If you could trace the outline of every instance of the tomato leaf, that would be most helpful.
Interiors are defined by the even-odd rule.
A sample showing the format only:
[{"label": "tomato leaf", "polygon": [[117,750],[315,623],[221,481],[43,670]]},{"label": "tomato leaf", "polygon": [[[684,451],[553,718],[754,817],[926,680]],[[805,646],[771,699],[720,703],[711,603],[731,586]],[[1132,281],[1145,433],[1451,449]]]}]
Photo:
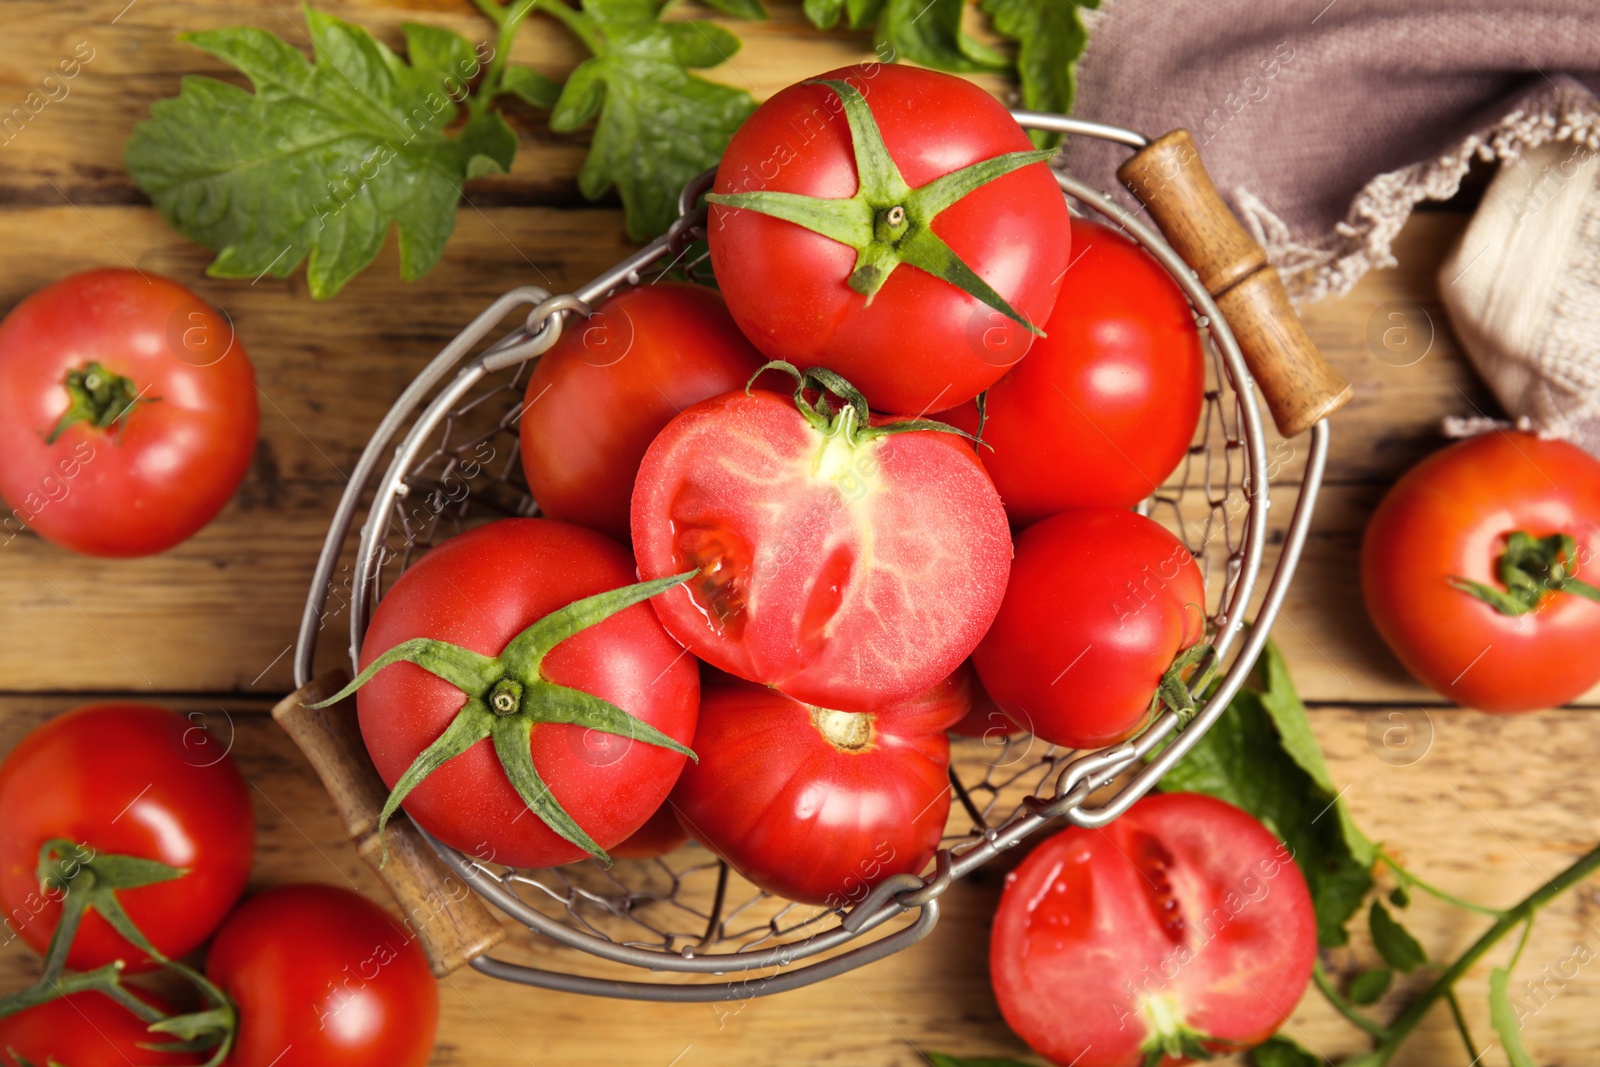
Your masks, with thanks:
[{"label": "tomato leaf", "polygon": [[767,20],[769,15],[761,0],[700,0],[707,6],[734,17],[752,20]]},{"label": "tomato leaf", "polygon": [[1274,1036],[1263,1043],[1251,1049],[1246,1055],[1246,1059],[1254,1067],[1319,1067],[1324,1061],[1318,1056],[1314,1055],[1291,1040],[1280,1036]]},{"label": "tomato leaf", "polygon": [[1377,968],[1360,973],[1350,984],[1348,994],[1350,1001],[1358,1005],[1370,1005],[1382,997],[1392,983],[1393,971],[1389,968]]},{"label": "tomato leaf", "polygon": [[508,168],[517,143],[498,116],[469,124],[458,137],[443,132],[456,119],[465,81],[476,74],[479,62],[464,38],[445,30],[408,24],[405,28],[410,65],[361,28],[306,7],[314,61],[267,30],[245,27],[190,33],[180,37],[248,75],[255,93],[208,77],[187,76],[177,97],[155,102],[151,119],[137,125],[124,150],[130,176],[174,229],[218,253],[207,273],[228,278],[286,277],[309,255],[307,281],[314,299],[330,297],[377,256],[392,223],[398,228],[402,277],[414,281],[433,267],[453,229],[462,182],[476,174]]},{"label": "tomato leaf", "polygon": [[1509,991],[1510,972],[1504,968],[1494,968],[1490,974],[1489,1004],[1491,1024],[1499,1037],[1511,1067],[1536,1067],[1521,1041],[1521,1026],[1515,1007],[1510,1000]]},{"label": "tomato leaf", "polygon": [[527,67],[509,64],[502,73],[502,92],[514,95],[532,106],[547,110],[554,107],[562,92],[562,85]]},{"label": "tomato leaf", "polygon": [[1380,954],[1389,965],[1403,972],[1410,972],[1426,961],[1426,954],[1421,946],[1389,912],[1380,901],[1373,900],[1369,913],[1369,925],[1374,944]]},{"label": "tomato leaf", "polygon": [[[1098,8],[1101,0],[982,0],[980,7],[999,34],[1018,42],[1016,68],[1021,84],[1022,103],[1027,109],[1070,114],[1076,90],[1076,67],[1087,46],[1088,33],[1082,18],[1082,10]],[[1060,135],[1037,130],[1029,132],[1038,147],[1053,147],[1060,143]]]},{"label": "tomato leaf", "polygon": [[817,28],[825,30],[834,28],[842,14],[846,15],[848,28],[854,31],[861,31],[874,25],[882,11],[886,0],[805,0],[803,7],[807,17]]},{"label": "tomato leaf", "polygon": [[1163,790],[1200,792],[1216,796],[1252,813],[1286,842],[1305,875],[1317,914],[1319,944],[1328,948],[1348,941],[1345,926],[1372,888],[1373,845],[1348,820],[1309,729],[1304,707],[1295,694],[1279,655],[1270,642],[1253,677],[1195,747],[1162,779]]},{"label": "tomato leaf", "polygon": [[628,236],[640,241],[665,231],[677,215],[677,197],[688,181],[715,164],[735,130],[756,107],[749,93],[696,78],[686,70],[722,64],[739,50],[740,42],[729,32],[709,22],[661,22],[659,0],[584,0],[583,9],[562,17],[596,52],[572,73],[550,118],[552,129],[569,132],[597,119],[591,150],[579,175],[580,191],[593,200],[615,185],[626,209]]}]

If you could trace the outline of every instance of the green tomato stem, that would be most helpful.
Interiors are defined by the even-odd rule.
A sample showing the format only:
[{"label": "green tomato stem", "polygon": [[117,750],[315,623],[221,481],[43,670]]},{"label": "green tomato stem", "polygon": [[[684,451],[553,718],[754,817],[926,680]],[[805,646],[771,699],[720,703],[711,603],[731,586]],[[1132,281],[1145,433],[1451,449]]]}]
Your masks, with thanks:
[{"label": "green tomato stem", "polygon": [[1388,1037],[1379,1044],[1372,1055],[1372,1064],[1377,1067],[1387,1064],[1402,1044],[1438,1002],[1449,995],[1458,981],[1492,947],[1514,928],[1525,923],[1529,925],[1540,908],[1600,868],[1600,844],[1507,911],[1401,1013],[1388,1028]]},{"label": "green tomato stem", "polygon": [[1469,1029],[1455,992],[1452,988],[1446,994],[1446,999],[1452,1014],[1457,1031],[1461,1036],[1468,1055],[1474,1062],[1481,1055],[1481,1051],[1475,1043]]},{"label": "green tomato stem", "polygon": [[1406,887],[1418,889],[1444,902],[1461,909],[1498,919],[1508,914],[1505,910],[1475,903],[1452,894],[1427,882],[1410,872],[1388,853],[1380,849],[1378,855]]},{"label": "green tomato stem", "polygon": [[1363,1013],[1338,991],[1319,958],[1314,964],[1313,980],[1319,990],[1334,1008],[1349,1021],[1369,1034],[1381,1041],[1388,1038],[1389,1030]]}]

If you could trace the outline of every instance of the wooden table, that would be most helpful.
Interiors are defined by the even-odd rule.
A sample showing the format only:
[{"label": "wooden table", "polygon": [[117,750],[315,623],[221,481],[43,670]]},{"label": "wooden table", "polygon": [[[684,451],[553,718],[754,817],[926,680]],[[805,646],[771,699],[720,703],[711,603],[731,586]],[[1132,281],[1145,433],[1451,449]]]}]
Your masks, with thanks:
[{"label": "wooden table", "polygon": [[[51,102],[0,149],[0,309],[43,284],[85,267],[129,265],[175,277],[230,311],[257,367],[263,410],[260,442],[249,479],[218,520],[188,543],[152,559],[110,563],[76,557],[27,535],[0,550],[0,752],[43,718],[97,695],[127,695],[206,713],[218,730],[235,732],[234,754],[252,785],[260,834],[255,886],[305,879],[350,884],[381,898],[381,888],[347,843],[307,763],[262,712],[292,686],[289,652],[326,522],[362,444],[401,388],[447,338],[503,290],[530,282],[563,292],[629,250],[617,209],[586,205],[575,189],[585,140],[551,133],[537,117],[518,122],[522,146],[512,175],[472,184],[442,263],[421,283],[400,283],[393,245],[334,301],[314,305],[301,278],[218,283],[202,275],[210,255],[169,231],[131,185],[120,163],[122,142],[153,100],[176,93],[180,71],[219,71],[209,58],[174,41],[176,31],[250,22],[303,43],[298,11],[274,0],[11,1],[0,16],[0,113],[13,107],[84,40],[94,52],[64,98]],[[1497,904],[1516,900],[1589,846],[1600,831],[1600,784],[1590,765],[1600,735],[1593,692],[1579,706],[1508,720],[1447,707],[1408,678],[1371,630],[1353,580],[1362,524],[1388,482],[1436,445],[1442,416],[1492,410],[1492,402],[1457,352],[1436,297],[1435,268],[1465,222],[1462,214],[1418,215],[1401,236],[1398,268],[1367,276],[1350,295],[1306,309],[1310,331],[1356,387],[1356,401],[1337,419],[1328,476],[1303,565],[1276,632],[1314,713],[1314,726],[1357,819],[1426,877],[1467,897]],[[952,889],[941,926],[920,946],[871,968],[796,993],[720,1007],[624,1004],[528,990],[463,972],[445,980],[437,1065],[638,1064],[645,1067],[827,1063],[880,1066],[917,1064],[916,1046],[980,1055],[1026,1052],[1001,1022],[985,978],[986,925],[1000,882],[988,874]],[[771,23],[737,25],[746,51],[712,75],[764,96],[794,79],[868,54],[864,38],[811,32],[794,4],[780,0]],[[1600,980],[1592,969],[1551,985],[1524,1038],[1539,1063],[1594,1063]],[[1600,896],[1582,886],[1545,913],[1518,973],[1540,981],[1580,943],[1600,943]],[[323,6],[399,44],[399,22],[418,18],[480,37],[485,26],[465,0],[324,0]],[[1410,922],[1433,957],[1453,956],[1480,932],[1481,921],[1419,901]],[[1362,1048],[1358,1035],[1311,993],[1287,1032],[1331,1057]],[[553,25],[535,25],[518,38],[515,57],[557,75],[580,58]],[[1442,1010],[1412,1042],[1404,1064],[1467,1063]],[[1426,356],[1408,366],[1370,340],[1392,325],[1432,335]],[[1477,1040],[1487,1044],[1486,960],[1462,986]],[[31,981],[37,960],[17,946],[0,953],[0,989]],[[1286,443],[1276,495],[1291,500],[1305,443]],[[1431,736],[1420,758],[1398,758],[1389,742]],[[1375,959],[1361,940],[1334,960],[1344,967]],[[323,664],[339,657],[339,626],[326,628]]]}]

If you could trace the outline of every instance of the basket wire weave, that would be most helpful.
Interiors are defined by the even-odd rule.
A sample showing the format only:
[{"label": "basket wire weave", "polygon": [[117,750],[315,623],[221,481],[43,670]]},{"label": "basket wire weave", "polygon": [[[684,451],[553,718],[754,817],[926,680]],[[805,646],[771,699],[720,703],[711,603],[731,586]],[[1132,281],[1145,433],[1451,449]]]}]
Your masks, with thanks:
[{"label": "basket wire weave", "polygon": [[[541,871],[507,869],[428,839],[444,862],[480,894],[538,934],[609,964],[558,951],[561,964],[597,972],[581,975],[485,957],[472,961],[478,970],[513,981],[576,992],[654,1000],[739,1000],[801,986],[885,956],[924,937],[938,920],[940,895],[957,879],[1055,818],[1090,827],[1106,824],[1143,795],[1219,715],[1256,660],[1300,554],[1327,450],[1327,423],[1313,427],[1306,470],[1277,566],[1264,590],[1258,580],[1264,552],[1268,481],[1262,421],[1240,350],[1209,296],[1155,230],[1108,196],[1060,172],[1057,179],[1076,212],[1099,212],[1139,241],[1173,274],[1195,308],[1209,358],[1204,406],[1193,444],[1178,471],[1140,509],[1179,535],[1201,565],[1219,673],[1213,697],[1159,755],[1153,754],[1179,725],[1168,710],[1130,741],[1088,755],[1051,746],[1026,734],[955,740],[950,758],[955,801],[935,869],[923,878],[904,874],[852,895],[839,909],[798,905],[760,892],[696,844],[655,860],[582,863]],[[675,269],[695,278],[710,272],[698,199],[712,180],[709,172],[683,192],[680,218],[669,233],[573,294],[555,296],[532,286],[511,291],[491,305],[418,376],[373,435],[330,526],[306,608],[296,655],[297,685],[311,678],[317,633],[348,533],[363,501],[371,501],[352,569],[351,660],[355,663],[367,621],[386,587],[426,550],[465,528],[496,518],[539,514],[521,471],[517,426],[532,360],[557,340],[565,322],[623,286],[654,283]],[[1143,146],[1146,139],[1130,131],[1038,113],[1014,112],[1021,125]],[[512,313],[526,315],[521,325],[483,349],[485,342]],[[648,982],[620,976],[617,964],[656,972]],[[1256,626],[1244,629],[1244,610],[1257,597]],[[552,957],[547,943],[536,960]]]}]

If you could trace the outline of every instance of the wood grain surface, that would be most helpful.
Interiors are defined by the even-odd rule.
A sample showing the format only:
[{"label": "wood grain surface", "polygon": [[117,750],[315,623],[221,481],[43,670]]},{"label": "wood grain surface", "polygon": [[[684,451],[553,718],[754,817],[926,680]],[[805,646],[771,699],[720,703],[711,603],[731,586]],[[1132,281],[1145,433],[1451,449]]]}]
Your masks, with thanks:
[{"label": "wood grain surface", "polygon": [[[305,879],[351,885],[381,900],[384,888],[357,856],[309,765],[265,712],[292,686],[288,655],[329,514],[371,429],[404,385],[453,333],[501,292],[526,283],[564,291],[629,251],[616,207],[585,204],[575,188],[585,138],[551,133],[536,113],[514,116],[522,146],[512,175],[471,184],[443,262],[421,283],[400,283],[393,244],[333,302],[313,304],[301,278],[222,283],[202,276],[210,253],[183,242],[145,205],[121,168],[121,146],[133,124],[188,71],[220,73],[214,60],[174,40],[178,31],[251,22],[300,42],[298,9],[275,0],[113,0],[91,3],[12,0],[0,8],[0,119],[84,40],[95,50],[69,91],[0,144],[0,310],[44,283],[89,266],[130,265],[176,277],[230,312],[257,368],[264,418],[252,474],[220,518],[186,545],[151,559],[110,563],[73,557],[25,533],[0,544],[0,753],[45,717],[99,694],[134,695],[205,715],[250,779],[260,832],[255,887]],[[1507,720],[1447,707],[1408,678],[1372,632],[1353,580],[1364,521],[1391,479],[1437,445],[1440,418],[1495,411],[1450,335],[1436,294],[1436,267],[1465,224],[1462,214],[1418,215],[1397,244],[1398,268],[1369,275],[1348,295],[1304,309],[1308,331],[1356,395],[1334,424],[1333,452],[1306,555],[1276,634],[1314,711],[1314,727],[1359,822],[1432,881],[1483,903],[1511,903],[1588,847],[1600,831],[1600,783],[1590,769],[1600,721],[1583,706]],[[941,924],[923,944],[865,970],[789,995],[712,1007],[628,1004],[533,991],[462,971],[442,983],[444,1018],[434,1063],[497,1067],[609,1064],[674,1067],[834,1064],[910,1067],[918,1046],[976,1055],[1025,1054],[1000,1020],[986,980],[986,928],[1005,863],[953,888]],[[730,23],[747,47],[710,76],[764,95],[793,80],[867,55],[865,37],[811,32],[792,0],[778,0],[768,24]],[[1600,979],[1589,968],[1552,986],[1522,1035],[1539,1064],[1595,1063]],[[1581,944],[1600,948],[1600,899],[1590,884],[1566,896],[1542,918],[1518,975],[1540,981]],[[468,0],[329,0],[321,5],[398,43],[400,22],[416,19],[483,35]],[[1311,993],[1289,1025],[1290,1036],[1330,1057],[1359,1050],[1359,1036]],[[1412,925],[1432,957],[1455,954],[1479,933],[1480,920],[1420,901]],[[514,57],[557,77],[582,57],[557,28],[539,23],[520,36]],[[1410,1065],[1467,1064],[1445,1014],[1438,1011],[1397,1062]],[[1270,440],[1277,467],[1270,529],[1280,533],[1297,490],[1305,444]],[[1487,1047],[1486,974],[1501,952],[1475,970],[1461,989],[1474,1034]],[[336,594],[327,613],[317,663],[336,666],[348,641],[346,613]],[[18,988],[36,974],[37,960],[15,941],[0,950],[0,989]],[[503,953],[565,967],[572,957],[516,929]],[[1342,969],[1373,963],[1372,949],[1360,941],[1335,960]],[[1388,995],[1394,1005],[1417,987],[1409,982]]]}]

